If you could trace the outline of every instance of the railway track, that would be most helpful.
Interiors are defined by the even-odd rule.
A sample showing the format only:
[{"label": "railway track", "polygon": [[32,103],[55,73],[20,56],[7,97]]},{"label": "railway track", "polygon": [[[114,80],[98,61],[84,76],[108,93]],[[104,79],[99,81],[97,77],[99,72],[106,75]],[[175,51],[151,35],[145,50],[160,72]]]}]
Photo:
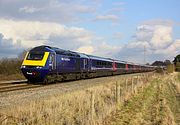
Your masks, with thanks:
[{"label": "railway track", "polygon": [[13,91],[21,90],[35,88],[44,86],[42,85],[28,84],[27,81],[11,81],[13,82],[10,81],[8,82],[0,82],[0,93],[8,92]]},{"label": "railway track", "polygon": [[27,80],[12,80],[8,81],[0,81],[0,87],[3,86],[10,84],[13,84],[11,85],[16,84],[27,83]]}]

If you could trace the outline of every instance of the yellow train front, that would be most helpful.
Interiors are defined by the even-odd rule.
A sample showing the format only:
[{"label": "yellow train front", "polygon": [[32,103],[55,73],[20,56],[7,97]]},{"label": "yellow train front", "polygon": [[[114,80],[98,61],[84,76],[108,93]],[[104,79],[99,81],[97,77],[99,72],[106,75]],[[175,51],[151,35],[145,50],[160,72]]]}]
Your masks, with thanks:
[{"label": "yellow train front", "polygon": [[29,51],[26,55],[26,57],[25,57],[21,67],[21,70],[23,74],[27,79],[30,82],[44,81],[49,73],[52,71],[52,67],[53,63],[52,65],[53,62],[51,61],[53,53],[51,50],[46,47],[42,46],[44,47],[37,47]]}]

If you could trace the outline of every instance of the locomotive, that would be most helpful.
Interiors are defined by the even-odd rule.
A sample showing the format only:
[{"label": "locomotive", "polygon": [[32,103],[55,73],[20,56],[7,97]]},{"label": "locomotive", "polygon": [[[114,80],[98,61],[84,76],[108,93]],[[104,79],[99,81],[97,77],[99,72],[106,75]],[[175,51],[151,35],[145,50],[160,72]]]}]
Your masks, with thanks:
[{"label": "locomotive", "polygon": [[23,61],[21,68],[21,70],[26,79],[30,82],[37,82],[37,81],[45,83],[45,84],[57,81],[72,80],[90,78],[104,76],[108,76],[120,74],[130,73],[134,73],[151,71],[155,70],[153,66],[143,65],[127,62],[113,59],[109,58],[106,58],[80,53],[67,50],[60,49],[55,47],[47,46],[39,46],[32,49],[28,52],[27,53]]}]

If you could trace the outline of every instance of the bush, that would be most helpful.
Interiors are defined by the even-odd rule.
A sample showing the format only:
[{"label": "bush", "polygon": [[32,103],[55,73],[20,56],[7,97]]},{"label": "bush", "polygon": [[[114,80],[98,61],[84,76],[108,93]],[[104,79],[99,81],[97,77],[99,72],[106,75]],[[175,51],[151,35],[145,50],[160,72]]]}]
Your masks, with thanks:
[{"label": "bush", "polygon": [[0,75],[5,75],[20,74],[21,72],[20,67],[22,63],[22,60],[21,60],[17,58],[13,58],[9,59],[8,58],[4,58],[0,60]]}]

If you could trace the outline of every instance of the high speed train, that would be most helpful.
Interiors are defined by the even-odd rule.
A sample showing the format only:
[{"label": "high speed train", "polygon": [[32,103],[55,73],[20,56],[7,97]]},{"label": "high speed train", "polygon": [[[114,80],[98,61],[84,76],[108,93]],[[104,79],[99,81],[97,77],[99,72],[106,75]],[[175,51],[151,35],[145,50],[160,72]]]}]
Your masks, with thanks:
[{"label": "high speed train", "polygon": [[29,82],[37,82],[37,81],[45,83],[45,84],[57,81],[71,80],[80,79],[90,78],[104,76],[109,76],[118,74],[133,73],[144,72],[153,71],[155,67],[147,65],[143,65],[127,62],[114,59],[95,56],[66,50],[60,49],[55,47],[45,46],[39,46],[32,49],[28,52],[27,53],[22,64],[21,69],[22,72]]}]

